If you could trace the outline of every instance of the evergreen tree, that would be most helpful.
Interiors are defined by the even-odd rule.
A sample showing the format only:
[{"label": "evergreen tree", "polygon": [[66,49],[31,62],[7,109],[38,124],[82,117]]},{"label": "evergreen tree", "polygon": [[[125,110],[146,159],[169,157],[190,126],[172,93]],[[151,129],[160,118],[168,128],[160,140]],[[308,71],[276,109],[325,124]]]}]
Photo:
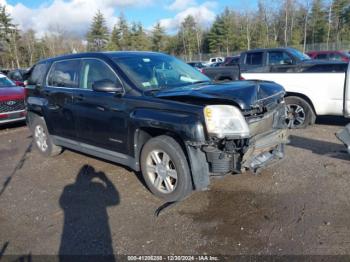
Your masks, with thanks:
[{"label": "evergreen tree", "polygon": [[118,34],[120,37],[120,42],[119,40],[121,50],[129,50],[130,48],[130,41],[131,41],[130,37],[130,33],[128,23],[123,13],[121,13],[119,17],[119,18],[117,26]]},{"label": "evergreen tree", "polygon": [[106,48],[107,50],[112,51],[120,50],[121,48],[120,44],[120,40],[121,36],[120,37],[120,32],[115,24],[111,33],[109,41]]},{"label": "evergreen tree", "polygon": [[152,43],[152,47],[151,47],[153,51],[164,51],[165,43],[164,45],[165,35],[165,31],[163,27],[161,26],[160,22],[157,22],[152,31],[151,41]]},{"label": "evergreen tree", "polygon": [[312,44],[317,43],[322,43],[326,41],[327,31],[327,14],[324,9],[324,5],[322,0],[314,0],[312,5],[310,18],[311,34],[309,34],[311,38],[311,42]]},{"label": "evergreen tree", "polygon": [[108,42],[109,36],[108,28],[107,28],[105,19],[102,13],[98,10],[96,14],[93,19],[90,29],[87,35],[88,45],[88,49],[91,51],[99,51],[103,50],[106,46]]}]

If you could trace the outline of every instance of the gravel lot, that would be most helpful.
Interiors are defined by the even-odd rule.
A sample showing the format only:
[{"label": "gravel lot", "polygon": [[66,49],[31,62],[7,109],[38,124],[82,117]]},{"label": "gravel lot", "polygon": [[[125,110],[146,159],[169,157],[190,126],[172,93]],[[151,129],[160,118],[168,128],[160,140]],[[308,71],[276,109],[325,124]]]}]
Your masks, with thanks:
[{"label": "gravel lot", "polygon": [[314,127],[290,132],[291,144],[287,147],[285,160],[265,170],[258,177],[251,174],[231,176],[213,180],[209,191],[195,193],[184,201],[166,210],[158,217],[153,216],[155,211],[163,203],[148,192],[137,174],[121,166],[67,150],[56,158],[43,158],[31,145],[31,134],[25,126],[15,125],[3,127],[0,132],[0,255],[17,254],[72,254],[76,253],[93,254],[141,254],[145,255],[192,254],[247,254],[251,255],[264,254],[314,254],[327,255],[350,254],[350,156],[345,153],[343,146],[333,134],[348,122],[344,119],[332,118],[322,118]]}]

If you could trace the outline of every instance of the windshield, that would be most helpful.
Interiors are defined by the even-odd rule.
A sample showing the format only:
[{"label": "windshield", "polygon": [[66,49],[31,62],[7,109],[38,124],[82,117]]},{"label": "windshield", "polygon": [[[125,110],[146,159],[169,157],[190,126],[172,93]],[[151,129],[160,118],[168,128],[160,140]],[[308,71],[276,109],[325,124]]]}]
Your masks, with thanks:
[{"label": "windshield", "polygon": [[145,91],[149,90],[171,88],[189,85],[193,84],[210,82],[209,78],[208,78],[197,70],[183,62],[173,57],[165,55],[156,55],[152,54],[150,55],[143,55],[131,57],[114,58],[114,60],[131,80],[135,83],[137,87]]},{"label": "windshield", "polygon": [[0,76],[0,88],[5,87],[11,87],[16,86],[11,80],[4,76]]},{"label": "windshield", "polygon": [[289,49],[290,53],[291,53],[300,60],[310,60],[311,58],[307,55],[295,49]]}]

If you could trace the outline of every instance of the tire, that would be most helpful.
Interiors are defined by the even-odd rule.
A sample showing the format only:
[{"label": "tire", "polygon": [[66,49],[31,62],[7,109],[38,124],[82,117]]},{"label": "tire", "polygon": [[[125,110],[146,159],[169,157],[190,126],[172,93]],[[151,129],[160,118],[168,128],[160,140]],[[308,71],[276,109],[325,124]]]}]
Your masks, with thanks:
[{"label": "tire", "polygon": [[192,190],[192,182],[190,170],[188,164],[187,159],[180,145],[171,137],[164,135],[152,138],[144,145],[141,154],[141,169],[143,177],[150,191],[158,197],[168,202],[181,200],[188,196]]},{"label": "tire", "polygon": [[53,144],[52,140],[47,129],[47,127],[45,122],[41,117],[35,116],[33,122],[31,125],[33,136],[33,141],[35,145],[35,146],[42,155],[47,157],[59,155],[62,152],[62,148]]},{"label": "tire", "polygon": [[287,107],[287,116],[286,121],[288,128],[293,129],[306,128],[307,126],[315,123],[316,116],[313,109],[309,103],[303,99],[299,97],[295,96],[290,96],[285,98],[285,102]]}]

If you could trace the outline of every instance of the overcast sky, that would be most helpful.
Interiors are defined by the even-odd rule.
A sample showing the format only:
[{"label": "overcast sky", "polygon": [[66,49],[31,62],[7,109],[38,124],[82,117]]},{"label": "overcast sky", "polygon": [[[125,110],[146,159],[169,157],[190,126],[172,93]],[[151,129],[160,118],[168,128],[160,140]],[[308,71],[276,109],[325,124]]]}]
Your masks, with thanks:
[{"label": "overcast sky", "polygon": [[0,0],[0,4],[6,5],[14,20],[22,30],[33,29],[37,32],[38,36],[45,34],[54,28],[58,28],[62,29],[68,33],[72,33],[80,35],[85,35],[92,18],[98,9],[103,13],[110,29],[117,22],[120,12],[123,12],[129,21],[141,21],[148,30],[159,20],[169,33],[173,33],[187,15],[193,15],[202,27],[206,28],[211,25],[216,15],[222,11],[225,6],[228,6],[237,9],[255,8],[257,0],[25,0]]}]

